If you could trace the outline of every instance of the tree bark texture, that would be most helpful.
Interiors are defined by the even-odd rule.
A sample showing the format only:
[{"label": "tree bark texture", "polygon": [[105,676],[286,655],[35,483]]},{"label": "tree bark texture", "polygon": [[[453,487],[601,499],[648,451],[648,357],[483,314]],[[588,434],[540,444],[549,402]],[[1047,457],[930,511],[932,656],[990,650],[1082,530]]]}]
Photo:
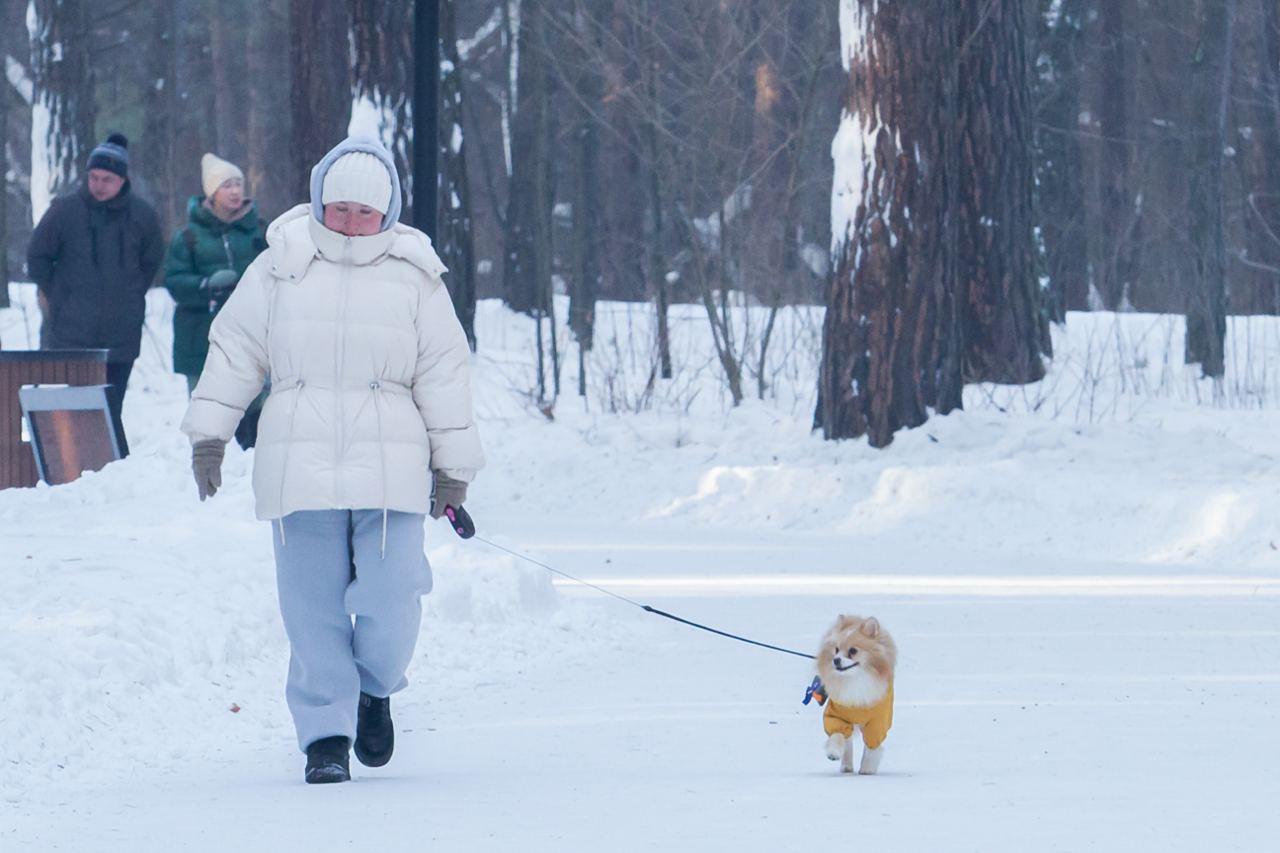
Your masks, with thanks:
[{"label": "tree bark texture", "polygon": [[[573,83],[575,102],[571,158],[572,166],[572,231],[568,278],[569,304],[568,324],[579,347],[580,355],[592,349],[594,341],[594,320],[601,270],[601,247],[599,238],[602,210],[599,179],[600,151],[597,125],[593,112],[601,109],[603,97],[602,82],[591,55],[600,49],[595,31],[579,15],[573,23],[579,41],[590,45],[594,50],[580,49],[576,74]],[[580,357],[578,394],[586,395],[585,358]]]},{"label": "tree bark texture", "polygon": [[[8,203],[10,182],[8,165],[6,156],[6,167],[0,178],[0,308],[8,307],[10,303],[9,292],[9,263],[8,259],[9,231]],[[11,98],[7,87],[0,81],[0,150],[7,150],[9,105]]]},{"label": "tree bark texture", "polygon": [[1034,240],[1032,130],[1029,71],[1025,51],[1027,37],[1024,4],[1018,0],[995,0],[991,3],[957,3],[960,45],[956,132],[959,158],[958,206],[955,210],[958,244],[954,246],[965,344],[964,381],[1020,384],[1040,380],[1045,374],[1041,355],[1050,349],[1046,317],[1042,310]]},{"label": "tree bark texture", "polygon": [[95,80],[91,50],[91,4],[86,0],[33,0],[35,15],[31,44],[31,70],[34,80],[36,101],[47,110],[48,118],[45,146],[49,198],[70,190],[78,181],[89,153],[95,145]]},{"label": "tree bark texture", "polygon": [[1079,121],[1082,105],[1080,88],[1085,56],[1084,30],[1088,8],[1087,0],[1038,0],[1036,5],[1038,62],[1034,88],[1035,112],[1037,215],[1041,233],[1044,274],[1048,277],[1047,312],[1054,322],[1065,322],[1067,311],[1082,311],[1088,308],[1089,277],[1087,227]]},{"label": "tree bark texture", "polygon": [[[1238,248],[1228,254],[1229,309],[1232,314],[1280,314],[1280,4],[1270,0],[1247,0],[1241,5],[1235,36],[1236,73],[1233,82],[1233,106],[1238,113],[1230,123],[1237,134],[1231,144],[1238,148],[1232,185],[1223,189],[1228,198],[1239,198],[1239,225],[1228,237]],[[1238,255],[1233,265],[1230,255]]]},{"label": "tree bark texture", "polygon": [[218,155],[239,165],[244,164],[247,153],[247,131],[248,117],[245,107],[249,99],[249,77],[244,72],[244,51],[250,35],[248,27],[248,3],[244,0],[222,0],[209,6],[209,21],[214,127],[211,141]]},{"label": "tree bark texture", "polygon": [[1189,189],[1191,230],[1196,269],[1193,289],[1187,300],[1186,363],[1200,363],[1204,377],[1221,377],[1225,373],[1224,344],[1225,337],[1226,261],[1222,202],[1224,155],[1234,29],[1231,20],[1237,0],[1197,0],[1200,37],[1192,63],[1195,110],[1199,123]]},{"label": "tree bark texture", "polygon": [[176,25],[178,0],[163,0],[154,5],[148,18],[148,31],[145,36],[149,46],[146,62],[148,76],[156,82],[146,93],[146,110],[151,118],[137,147],[142,160],[147,163],[152,192],[150,200],[159,214],[166,236],[174,231],[185,211],[186,196],[199,187],[199,163],[180,163],[178,146],[184,139],[189,141],[191,135],[182,133],[178,123],[182,116],[177,61],[179,49]]},{"label": "tree bark texture", "polygon": [[504,299],[512,310],[528,313],[546,310],[550,291],[551,213],[552,199],[551,194],[548,113],[548,82],[545,56],[538,46],[542,37],[541,0],[521,0],[518,29],[515,39],[518,55],[516,102],[512,118],[512,154],[506,218],[506,260],[504,272]]},{"label": "tree bark texture", "polygon": [[873,447],[887,446],[898,429],[923,424],[931,408],[942,414],[961,406],[961,347],[949,243],[959,237],[946,229],[946,212],[956,199],[951,134],[957,109],[956,74],[958,16],[952,3],[942,0],[906,4],[856,0],[848,4],[840,26],[855,28],[853,54],[844,58],[850,75],[845,117],[832,150],[837,159],[834,207],[848,212],[832,219],[836,262],[828,293],[815,423],[827,439],[867,436]]},{"label": "tree bark texture", "polygon": [[388,3],[375,0],[350,0],[352,43],[355,53],[353,76],[354,95],[369,101],[378,113],[378,136],[392,154],[401,180],[403,203],[401,221],[415,222],[412,206],[412,160],[410,152],[412,129],[411,101],[413,84],[412,2]]},{"label": "tree bark texture", "polygon": [[1085,158],[1088,205],[1093,217],[1088,248],[1093,283],[1103,308],[1114,310],[1126,304],[1135,266],[1139,211],[1131,174],[1131,161],[1134,155],[1131,141],[1130,110],[1133,82],[1130,77],[1131,53],[1126,31],[1131,25],[1126,16],[1127,3],[1120,0],[1098,0],[1087,37],[1091,45],[1089,61],[1088,95],[1093,108],[1087,112]]},{"label": "tree bark texture", "polygon": [[247,153],[244,168],[249,189],[258,201],[260,211],[268,220],[306,198],[296,195],[295,160],[282,156],[292,137],[291,109],[283,108],[277,87],[267,85],[267,81],[290,79],[290,55],[280,47],[288,38],[288,0],[262,0],[249,5],[249,36],[246,63],[252,82],[248,94]]},{"label": "tree bark texture", "polygon": [[476,346],[475,320],[476,294],[471,190],[467,174],[467,142],[464,132],[462,66],[457,46],[456,25],[456,0],[440,0],[440,19],[442,70],[440,123],[440,174],[439,247],[442,259],[449,269],[447,281],[453,305],[473,350]]},{"label": "tree bark texture", "polygon": [[309,0],[290,0],[290,54],[292,81],[290,109],[292,142],[289,149],[296,197],[303,200],[309,197],[308,187],[311,169],[329,149],[346,137],[351,108],[352,72],[348,58],[350,54],[348,9],[346,3],[316,2]]},{"label": "tree bark texture", "polygon": [[[13,267],[10,271],[16,277],[22,274],[22,260],[33,226],[31,211],[31,131],[33,87],[29,67],[31,49],[27,27],[27,4],[22,3],[5,6],[0,14],[0,48],[5,52],[7,67],[11,57],[13,65],[6,68],[8,82],[0,79],[0,90],[5,100],[7,133],[0,141],[6,156],[5,176],[7,197],[5,225],[1,228]],[[7,287],[1,287],[5,292],[0,301],[7,299]]]}]

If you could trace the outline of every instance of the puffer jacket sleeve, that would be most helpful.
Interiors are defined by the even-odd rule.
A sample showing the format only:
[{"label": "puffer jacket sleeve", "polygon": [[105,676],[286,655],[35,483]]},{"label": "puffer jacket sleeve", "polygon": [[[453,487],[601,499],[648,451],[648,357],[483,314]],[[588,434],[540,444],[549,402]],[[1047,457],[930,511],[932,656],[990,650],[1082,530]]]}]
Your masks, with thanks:
[{"label": "puffer jacket sleeve", "polygon": [[193,442],[206,438],[217,438],[225,442],[232,438],[246,408],[261,391],[269,369],[267,342],[271,279],[263,270],[265,262],[261,259],[250,266],[223,308],[214,319],[209,335],[209,351],[201,377],[192,395],[181,429]]},{"label": "puffer jacket sleeve", "polygon": [[28,274],[37,285],[38,289],[47,296],[52,284],[55,266],[61,249],[61,227],[65,212],[65,203],[58,199],[51,204],[35,228],[28,247],[27,260]]},{"label": "puffer jacket sleeve", "polygon": [[437,278],[420,292],[417,318],[418,350],[413,389],[413,398],[426,427],[430,443],[432,469],[458,480],[470,482],[484,462],[478,431],[474,420],[470,382],[470,351],[465,334],[458,320],[446,287]]},{"label": "puffer jacket sleeve", "polygon": [[165,249],[164,238],[158,215],[150,204],[141,204],[142,237],[140,247],[140,271],[144,290],[154,285],[157,273],[161,267],[164,257]]},{"label": "puffer jacket sleeve", "polygon": [[189,307],[208,308],[209,294],[201,289],[201,284],[204,278],[200,273],[191,246],[185,236],[186,228],[175,233],[169,247],[164,267],[164,286],[170,293],[177,304]]}]

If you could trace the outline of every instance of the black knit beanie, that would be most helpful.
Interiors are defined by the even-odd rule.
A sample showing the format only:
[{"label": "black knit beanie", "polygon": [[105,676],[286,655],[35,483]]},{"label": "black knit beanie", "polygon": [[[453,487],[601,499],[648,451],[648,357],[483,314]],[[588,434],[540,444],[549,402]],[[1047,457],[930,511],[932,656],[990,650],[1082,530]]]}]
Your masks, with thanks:
[{"label": "black knit beanie", "polygon": [[127,137],[119,133],[111,133],[106,141],[98,145],[91,151],[87,165],[87,170],[98,169],[103,169],[114,173],[123,178],[128,178],[128,164],[129,158],[127,149],[128,143]]}]

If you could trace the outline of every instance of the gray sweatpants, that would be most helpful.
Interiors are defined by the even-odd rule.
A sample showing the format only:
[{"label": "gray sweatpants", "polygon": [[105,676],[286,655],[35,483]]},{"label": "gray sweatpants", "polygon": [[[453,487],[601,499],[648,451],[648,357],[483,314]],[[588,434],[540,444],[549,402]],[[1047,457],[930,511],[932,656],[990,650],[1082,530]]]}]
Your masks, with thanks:
[{"label": "gray sweatpants", "polygon": [[424,552],[424,515],[391,511],[387,516],[386,547],[382,553],[382,510],[294,511],[272,526],[282,525],[283,530],[273,529],[280,609],[291,649],[286,695],[301,750],[319,738],[341,735],[354,740],[359,692],[383,698],[407,686],[405,673],[414,651],[421,620],[421,596],[432,588],[431,571]]}]

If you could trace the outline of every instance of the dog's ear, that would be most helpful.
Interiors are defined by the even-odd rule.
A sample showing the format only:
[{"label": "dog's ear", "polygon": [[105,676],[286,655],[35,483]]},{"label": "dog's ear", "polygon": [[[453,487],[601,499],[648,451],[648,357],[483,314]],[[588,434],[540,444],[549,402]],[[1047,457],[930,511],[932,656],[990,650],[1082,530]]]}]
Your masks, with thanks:
[{"label": "dog's ear", "polygon": [[870,617],[861,623],[860,629],[862,633],[869,637],[874,638],[878,636],[880,632],[880,625],[878,621],[875,617]]}]

